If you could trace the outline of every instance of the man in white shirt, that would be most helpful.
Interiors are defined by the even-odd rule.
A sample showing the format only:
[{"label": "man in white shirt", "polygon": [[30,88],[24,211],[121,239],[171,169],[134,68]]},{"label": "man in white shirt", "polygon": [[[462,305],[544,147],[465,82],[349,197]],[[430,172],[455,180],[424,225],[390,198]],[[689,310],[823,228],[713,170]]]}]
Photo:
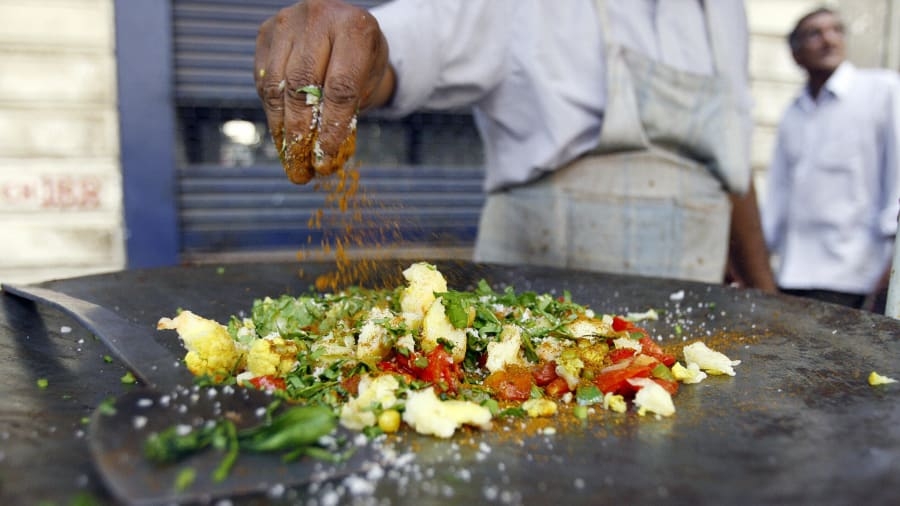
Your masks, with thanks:
[{"label": "man in white shirt", "polygon": [[[746,24],[742,1],[654,0],[583,0],[561,3],[538,0],[398,0],[366,12],[338,2],[311,0],[286,9],[262,25],[256,51],[257,84],[277,146],[283,146],[288,176],[298,184],[334,170],[358,110],[375,107],[398,116],[420,109],[472,108],[485,145],[487,202],[481,221],[475,255],[478,261],[540,264],[721,282],[731,233],[734,265],[748,285],[773,289],[749,174],[749,97],[746,72],[747,49]],[[310,111],[304,90],[308,84],[324,85],[321,112]],[[317,133],[312,157],[302,155],[310,125]],[[733,158],[717,164],[718,145],[730,145]],[[725,130],[733,133],[731,145],[718,137]]]},{"label": "man in white shirt", "polygon": [[887,287],[900,199],[900,163],[897,158],[900,145],[900,78],[892,70],[858,69],[845,60],[844,27],[838,15],[829,9],[818,9],[800,19],[788,39],[795,61],[808,72],[808,82],[786,111],[782,120],[768,177],[767,194],[762,213],[766,239],[777,261],[777,282],[783,291],[858,308]]}]

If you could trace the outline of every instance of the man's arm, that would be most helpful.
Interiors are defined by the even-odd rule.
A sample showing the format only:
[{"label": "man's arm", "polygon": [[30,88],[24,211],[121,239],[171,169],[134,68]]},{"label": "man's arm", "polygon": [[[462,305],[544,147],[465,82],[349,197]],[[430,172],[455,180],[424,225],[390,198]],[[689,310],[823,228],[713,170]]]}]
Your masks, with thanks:
[{"label": "man's arm", "polygon": [[745,286],[759,289],[768,293],[774,293],[778,291],[770,265],[768,250],[763,236],[755,187],[751,178],[750,187],[744,195],[731,195],[732,209],[729,251],[729,271],[736,281]]}]

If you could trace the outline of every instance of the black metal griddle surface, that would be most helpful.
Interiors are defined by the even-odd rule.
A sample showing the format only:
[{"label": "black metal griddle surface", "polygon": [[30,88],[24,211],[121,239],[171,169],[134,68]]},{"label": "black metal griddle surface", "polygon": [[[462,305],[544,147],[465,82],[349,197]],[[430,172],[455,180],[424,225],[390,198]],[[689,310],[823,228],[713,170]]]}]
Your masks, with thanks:
[{"label": "black metal griddle surface", "polygon": [[[455,443],[411,436],[397,445],[400,450],[416,449],[415,465],[375,481],[374,493],[344,480],[286,491],[275,488],[268,498],[235,498],[234,504],[263,502],[352,501],[351,488],[360,493],[355,500],[386,504],[599,504],[603,503],[744,504],[896,504],[900,499],[900,384],[872,387],[865,380],[871,370],[900,378],[900,322],[882,316],[801,299],[713,285],[532,267],[509,267],[437,261],[453,289],[469,289],[482,277],[496,288],[512,284],[518,291],[571,292],[574,300],[601,312],[617,313],[661,309],[661,320],[644,326],[667,343],[698,339],[742,362],[735,377],[712,377],[700,384],[683,386],[675,399],[676,415],[663,419],[598,411],[586,427],[560,427],[556,434],[515,438],[506,433],[467,433]],[[109,352],[89,333],[60,312],[3,295],[0,301],[0,494],[2,504],[70,504],[85,497],[101,504],[111,501],[90,462],[83,421],[102,400],[133,388],[119,382],[126,369],[103,359]],[[307,263],[183,267],[132,271],[49,282],[43,285],[107,306],[139,324],[151,326],[181,307],[220,321],[250,308],[253,298],[306,291],[318,274],[332,270],[332,264]],[[395,285],[408,262],[383,262],[382,269]],[[160,333],[159,340],[177,356],[183,355],[174,333]],[[49,381],[46,389],[36,386],[39,378]]]}]

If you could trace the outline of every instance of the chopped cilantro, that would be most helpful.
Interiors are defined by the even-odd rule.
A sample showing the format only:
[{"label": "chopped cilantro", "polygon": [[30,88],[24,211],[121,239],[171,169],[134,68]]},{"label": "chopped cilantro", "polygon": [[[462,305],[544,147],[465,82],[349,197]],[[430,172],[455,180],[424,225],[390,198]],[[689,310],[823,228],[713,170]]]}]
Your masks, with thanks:
[{"label": "chopped cilantro", "polygon": [[196,478],[196,470],[191,467],[187,467],[180,470],[176,477],[174,486],[177,491],[183,491],[189,488],[194,482]]},{"label": "chopped cilantro", "polygon": [[49,381],[45,378],[39,378],[36,382],[38,388],[42,389],[46,389],[49,385]]},{"label": "chopped cilantro", "polygon": [[126,384],[133,384],[137,381],[135,377],[131,371],[127,371],[120,379],[121,383]]},{"label": "chopped cilantro", "polygon": [[115,398],[107,398],[97,407],[98,411],[103,415],[107,416],[111,416],[116,414],[115,402]]}]

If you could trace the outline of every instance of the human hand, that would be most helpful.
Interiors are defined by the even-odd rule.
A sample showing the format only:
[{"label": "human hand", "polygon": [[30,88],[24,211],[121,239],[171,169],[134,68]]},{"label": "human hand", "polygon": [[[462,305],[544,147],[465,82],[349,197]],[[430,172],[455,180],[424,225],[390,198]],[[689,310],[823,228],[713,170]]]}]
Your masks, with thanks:
[{"label": "human hand", "polygon": [[387,102],[393,89],[393,73],[389,71],[387,43],[374,17],[366,11],[337,0],[306,0],[285,8],[262,24],[256,42],[254,78],[267,118],[269,128],[289,179],[295,183],[304,184],[317,175],[327,175],[340,168],[353,153],[355,146],[356,116],[359,110]]}]

